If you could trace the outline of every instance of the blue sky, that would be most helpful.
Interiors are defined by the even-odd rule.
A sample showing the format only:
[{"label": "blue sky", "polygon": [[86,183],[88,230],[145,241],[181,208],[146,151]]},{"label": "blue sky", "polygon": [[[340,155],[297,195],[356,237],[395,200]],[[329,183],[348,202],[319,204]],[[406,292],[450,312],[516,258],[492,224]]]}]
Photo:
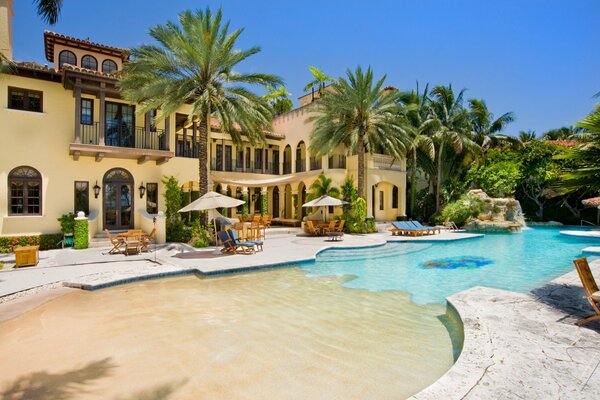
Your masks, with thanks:
[{"label": "blue sky", "polygon": [[[310,77],[307,67],[314,64],[335,78],[359,64],[373,67],[377,75],[388,74],[387,83],[404,90],[412,89],[417,81],[433,85],[452,83],[456,89],[467,88],[467,98],[483,98],[496,116],[510,110],[516,113],[517,121],[509,126],[506,134],[534,128],[538,133],[575,122],[590,112],[597,101],[592,95],[600,91],[600,52],[596,50],[600,35],[600,2],[596,0],[521,0],[483,1],[477,0],[347,1],[242,1],[203,2],[183,0],[163,1],[135,0],[104,0],[100,2],[65,0],[60,22],[49,29],[65,34],[120,47],[132,47],[148,41],[147,31],[152,26],[174,18],[183,9],[222,5],[225,16],[235,28],[246,28],[239,42],[243,49],[257,44],[263,51],[242,64],[241,70],[273,73],[282,77],[294,99],[302,94],[302,89]],[[17,0],[15,6],[14,33],[14,59],[45,63],[43,51],[43,30],[48,28],[36,15],[31,0]]]}]

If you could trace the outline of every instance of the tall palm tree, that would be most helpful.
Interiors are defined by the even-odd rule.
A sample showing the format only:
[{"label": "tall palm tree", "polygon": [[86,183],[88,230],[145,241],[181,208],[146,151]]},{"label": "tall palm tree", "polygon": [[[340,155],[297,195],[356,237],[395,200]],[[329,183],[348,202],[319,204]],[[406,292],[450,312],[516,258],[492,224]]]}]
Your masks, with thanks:
[{"label": "tall palm tree", "polygon": [[333,78],[327,75],[319,68],[312,66],[308,68],[312,75],[313,75],[313,79],[304,87],[304,91],[312,90],[316,86],[320,97],[322,97],[325,86],[329,83],[335,82]]},{"label": "tall palm tree", "polygon": [[515,116],[513,112],[509,112],[505,113],[495,120],[494,115],[490,112],[484,100],[478,99],[469,99],[469,116],[475,137],[473,138],[477,144],[483,148],[487,148],[499,145],[509,144],[515,141],[514,137],[499,134],[507,125],[515,120]]},{"label": "tall palm tree", "polygon": [[328,94],[319,100],[316,107],[310,111],[315,114],[308,119],[315,123],[310,139],[310,151],[317,155],[324,155],[332,152],[340,146],[344,146],[358,156],[358,193],[359,197],[365,198],[365,178],[366,162],[365,153],[374,153],[376,148],[384,148],[393,156],[399,158],[404,156],[408,147],[408,136],[402,127],[397,105],[398,95],[397,90],[385,90],[383,86],[386,76],[374,82],[373,72],[370,67],[365,72],[360,66],[354,71],[347,70],[346,75],[333,83]]},{"label": "tall palm tree", "polygon": [[208,9],[182,12],[178,15],[178,21],[156,26],[150,30],[150,35],[159,45],[143,45],[132,50],[132,61],[125,66],[120,86],[126,100],[141,104],[139,111],[143,113],[161,108],[159,119],[172,114],[185,105],[191,105],[190,120],[199,120],[199,181],[200,195],[207,193],[208,175],[208,135],[211,118],[216,118],[220,123],[222,131],[230,134],[234,142],[240,144],[242,133],[253,144],[264,141],[264,130],[270,126],[272,113],[265,101],[248,89],[248,85],[271,86],[282,84],[280,79],[272,75],[257,73],[244,73],[236,72],[240,63],[261,50],[258,46],[245,50],[236,49],[237,40],[243,30],[239,29],[229,33],[229,22],[223,23],[221,8],[214,14]]},{"label": "tall palm tree", "polygon": [[444,158],[447,150],[446,146],[450,146],[456,156],[464,152],[477,152],[478,146],[473,139],[473,134],[468,111],[463,107],[464,88],[456,96],[451,86],[435,86],[432,91],[432,108],[434,116],[439,122],[439,127],[433,135],[432,138],[436,146],[436,182],[435,187],[436,213],[441,212],[441,184],[443,180],[443,170]]},{"label": "tall palm tree", "polygon": [[317,180],[312,183],[310,187],[312,191],[307,197],[307,200],[312,200],[318,198],[322,196],[328,196],[336,198],[339,198],[341,193],[340,190],[332,185],[332,178],[327,178],[324,174],[320,174]]},{"label": "tall palm tree", "polygon": [[51,25],[55,25],[58,20],[61,11],[63,0],[34,0],[34,3],[37,9],[38,15],[46,22]]},{"label": "tall palm tree", "polygon": [[582,132],[582,128],[577,125],[575,126],[567,126],[569,127],[564,126],[560,128],[551,130],[546,132],[542,135],[542,139],[547,140],[568,140],[573,138],[573,136]]},{"label": "tall palm tree", "polygon": [[293,107],[293,102],[289,99],[290,93],[286,89],[283,85],[276,88],[273,86],[267,86],[268,92],[263,97],[272,108],[275,115],[279,115],[291,110]]},{"label": "tall palm tree", "polygon": [[410,141],[409,150],[411,154],[412,163],[411,167],[409,205],[409,215],[414,216],[416,199],[416,185],[418,161],[418,155],[419,151],[429,159],[433,160],[435,156],[435,148],[431,136],[438,126],[438,120],[433,118],[430,107],[429,88],[427,84],[422,94],[420,93],[418,82],[416,90],[400,93],[401,114],[404,122],[403,125],[410,137]]},{"label": "tall palm tree", "polygon": [[530,129],[531,130],[523,131],[523,130],[519,132],[518,137],[519,141],[524,145],[534,140],[537,140],[537,135],[535,131]]}]

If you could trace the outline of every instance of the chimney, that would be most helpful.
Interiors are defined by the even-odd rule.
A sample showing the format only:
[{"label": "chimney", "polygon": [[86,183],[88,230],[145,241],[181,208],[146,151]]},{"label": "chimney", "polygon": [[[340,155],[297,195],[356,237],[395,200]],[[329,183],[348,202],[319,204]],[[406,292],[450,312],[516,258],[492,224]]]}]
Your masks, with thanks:
[{"label": "chimney", "polygon": [[10,60],[12,60],[12,19],[14,15],[13,4],[15,0],[0,0],[0,52]]}]

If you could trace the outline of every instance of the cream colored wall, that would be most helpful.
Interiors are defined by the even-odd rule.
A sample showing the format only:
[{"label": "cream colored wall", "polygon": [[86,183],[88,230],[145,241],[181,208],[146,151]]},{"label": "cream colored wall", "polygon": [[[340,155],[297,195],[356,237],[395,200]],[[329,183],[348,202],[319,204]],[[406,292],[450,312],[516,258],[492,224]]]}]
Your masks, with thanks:
[{"label": "cream colored wall", "polygon": [[114,61],[117,65],[118,70],[122,70],[123,63],[121,58],[81,49],[63,45],[61,44],[55,44],[54,49],[54,69],[57,70],[59,69],[59,55],[61,51],[66,50],[70,51],[74,53],[77,59],[77,66],[81,67],[81,60],[83,56],[87,55],[91,55],[95,57],[98,62],[98,71],[102,72],[102,62],[107,59]]},{"label": "cream colored wall", "polygon": [[4,54],[9,60],[12,60],[12,18],[14,14],[13,7],[13,0],[0,0],[0,53]]}]

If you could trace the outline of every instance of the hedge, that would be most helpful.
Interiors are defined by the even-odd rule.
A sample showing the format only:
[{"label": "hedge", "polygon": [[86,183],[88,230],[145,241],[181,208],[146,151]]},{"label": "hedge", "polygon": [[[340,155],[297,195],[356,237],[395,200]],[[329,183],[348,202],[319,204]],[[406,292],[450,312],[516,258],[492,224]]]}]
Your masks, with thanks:
[{"label": "hedge", "polygon": [[88,220],[84,219],[80,220],[76,219],[74,227],[74,249],[84,249],[88,248],[88,241],[89,237],[88,232]]},{"label": "hedge", "polygon": [[63,238],[63,233],[57,233],[55,234],[46,234],[30,236],[6,236],[0,237],[0,253],[11,253],[15,247],[30,246],[40,246],[40,250],[44,250],[55,249],[59,247],[59,243]]}]

